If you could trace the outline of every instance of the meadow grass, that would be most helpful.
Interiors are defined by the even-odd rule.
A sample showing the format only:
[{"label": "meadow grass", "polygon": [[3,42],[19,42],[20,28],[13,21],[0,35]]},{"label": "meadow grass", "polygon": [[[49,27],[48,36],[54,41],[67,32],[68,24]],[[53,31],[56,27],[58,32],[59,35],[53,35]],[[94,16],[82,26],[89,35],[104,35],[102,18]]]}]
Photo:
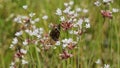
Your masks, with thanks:
[{"label": "meadow grass", "polygon": [[[99,7],[94,6],[94,4],[95,0],[74,0],[74,4],[75,4],[73,8],[77,7],[76,6],[89,9],[89,12],[87,16],[91,19],[90,20],[91,28],[87,29],[85,34],[80,37],[80,42],[79,40],[77,47],[79,48],[76,48],[70,51],[69,52],[73,54],[73,57],[63,60],[59,59],[59,55],[62,51],[62,49],[59,45],[57,48],[58,49],[51,49],[48,51],[42,51],[40,48],[40,52],[37,52],[37,47],[40,47],[40,45],[34,46],[36,45],[29,45],[28,52],[26,56],[25,55],[29,61],[27,65],[22,65],[19,63],[17,63],[17,68],[99,68],[105,64],[109,64],[110,66],[110,68],[119,68],[120,66],[120,21],[120,12],[113,14],[113,19],[104,19],[101,14],[100,12],[101,8]],[[55,12],[57,8],[64,8],[64,2],[68,2],[70,0],[23,0],[25,1],[19,0],[0,0],[0,68],[9,68],[15,52],[16,51],[12,50],[9,48],[12,40],[14,37],[15,32],[19,30],[20,25],[13,22],[14,17],[11,18],[10,16],[11,14],[18,15],[16,14],[27,15],[31,12],[35,12],[37,17],[41,18],[42,16],[46,14],[49,17],[47,21],[40,19],[40,22],[35,25],[38,27],[43,27],[47,33],[49,31],[48,24],[52,22],[53,23],[60,23],[58,16],[55,15]],[[114,0],[114,3],[112,3],[111,7],[120,9],[120,0]],[[67,35],[64,31],[61,31],[61,36],[59,36],[63,38],[66,37],[71,37],[71,35]],[[23,5],[27,5],[26,4],[29,6],[27,11],[24,11],[22,7]],[[95,63],[98,59],[101,59],[103,64],[99,65]],[[23,37],[28,37],[24,35]]]}]

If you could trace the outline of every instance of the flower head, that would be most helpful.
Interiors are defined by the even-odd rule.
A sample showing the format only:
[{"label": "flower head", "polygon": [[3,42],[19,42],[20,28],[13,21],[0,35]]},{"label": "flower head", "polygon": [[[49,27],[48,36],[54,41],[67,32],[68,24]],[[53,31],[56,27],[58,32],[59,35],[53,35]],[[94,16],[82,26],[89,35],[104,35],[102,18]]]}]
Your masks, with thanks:
[{"label": "flower head", "polygon": [[17,44],[18,42],[18,41],[17,37],[15,37],[12,42],[12,44]]},{"label": "flower head", "polygon": [[104,64],[104,68],[110,68],[110,65],[108,64]]},{"label": "flower head", "polygon": [[70,22],[63,22],[62,21],[61,26],[63,29],[63,30],[67,30],[73,27],[73,24]]},{"label": "flower head", "polygon": [[47,14],[46,16],[45,14],[42,18],[42,19],[47,20],[48,18]]},{"label": "flower head", "polygon": [[56,15],[60,15],[58,16],[62,15],[62,13],[61,9],[58,8],[56,11]]},{"label": "flower head", "polygon": [[58,55],[61,57],[59,58],[63,59],[67,59],[73,56],[73,55],[68,53],[67,51],[63,50],[63,53]]},{"label": "flower head", "polygon": [[113,16],[112,17],[112,12],[103,10],[101,10],[101,15],[102,13],[103,17],[107,17],[111,19]]},{"label": "flower head", "polygon": [[23,5],[23,9],[27,9],[29,7],[27,5]]}]

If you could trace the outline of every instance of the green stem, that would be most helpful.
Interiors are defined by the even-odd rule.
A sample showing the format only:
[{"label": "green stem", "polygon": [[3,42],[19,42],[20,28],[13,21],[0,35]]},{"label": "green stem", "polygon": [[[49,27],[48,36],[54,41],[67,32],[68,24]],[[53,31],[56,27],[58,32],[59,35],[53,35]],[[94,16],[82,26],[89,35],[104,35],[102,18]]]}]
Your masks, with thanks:
[{"label": "green stem", "polygon": [[[119,47],[120,49],[119,44],[120,46],[119,41],[119,37],[116,35],[117,37],[116,36],[117,40],[117,44],[118,48],[117,46],[118,56],[118,62],[117,60],[118,64],[118,68],[119,68],[120,64],[120,61],[119,56],[120,58],[119,54],[120,52],[118,51],[120,51]],[[117,25],[115,23],[115,31],[117,35],[118,33],[119,35],[119,33],[117,29]]]},{"label": "green stem", "polygon": [[38,68],[41,68],[40,63],[39,55],[35,46],[35,51],[38,63],[37,67],[38,65]]}]

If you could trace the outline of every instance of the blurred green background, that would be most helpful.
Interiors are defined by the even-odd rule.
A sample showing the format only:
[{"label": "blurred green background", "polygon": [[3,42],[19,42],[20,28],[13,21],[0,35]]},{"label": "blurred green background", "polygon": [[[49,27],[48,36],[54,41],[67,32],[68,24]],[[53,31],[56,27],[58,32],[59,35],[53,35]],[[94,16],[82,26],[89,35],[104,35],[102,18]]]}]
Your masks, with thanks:
[{"label": "blurred green background", "polygon": [[[110,64],[111,68],[119,68],[120,66],[120,12],[116,13],[113,14],[113,18],[112,20],[108,19],[107,18],[105,22],[103,22],[104,20],[100,12],[101,8],[94,6],[94,4],[95,0],[74,0],[75,6],[78,6],[82,8],[86,8],[90,10],[89,11],[88,15],[90,19],[91,27],[91,28],[87,30],[87,32],[83,37],[81,42],[80,43],[80,53],[79,55],[81,68],[97,68],[97,66],[95,63],[96,60],[99,59],[103,59],[101,60],[105,63],[103,64]],[[48,23],[55,22],[57,22],[58,18],[56,17],[55,12],[57,8],[63,8],[64,5],[63,4],[64,2],[68,2],[70,0],[0,0],[0,68],[9,68],[9,66],[11,62],[13,54],[13,51],[10,49],[9,48],[10,45],[15,32],[19,29],[17,24],[13,22],[13,20],[14,16],[12,17],[9,16],[14,15],[18,15],[16,14],[26,15],[31,12],[35,12],[36,13],[36,17],[39,17],[39,19],[42,15],[47,14],[49,17]],[[68,62],[68,61],[57,60],[58,58],[53,57],[49,62],[47,65],[43,61],[43,68],[45,65],[45,68],[77,68],[77,63],[74,59],[79,57],[73,57],[74,61],[71,61],[71,62],[66,65],[62,64]],[[120,0],[116,0],[112,3],[111,7],[116,8],[120,9]],[[28,6],[28,10],[26,11],[23,10],[22,6],[27,4]],[[42,25],[43,21],[42,22],[41,20],[39,25]],[[61,61],[61,63],[57,62],[60,61]],[[46,28],[48,27],[47,25]],[[70,59],[72,60],[72,58]],[[95,64],[96,66],[94,66]],[[25,66],[24,68],[26,68]],[[32,66],[31,68],[33,68]],[[53,60],[55,61],[52,61]],[[61,67],[62,66],[64,67]]]}]

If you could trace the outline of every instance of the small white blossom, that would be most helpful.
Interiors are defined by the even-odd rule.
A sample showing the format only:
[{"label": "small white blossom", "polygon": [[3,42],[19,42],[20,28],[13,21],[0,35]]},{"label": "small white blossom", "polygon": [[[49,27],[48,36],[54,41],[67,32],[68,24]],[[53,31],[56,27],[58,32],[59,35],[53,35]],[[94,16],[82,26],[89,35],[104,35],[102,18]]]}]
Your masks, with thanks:
[{"label": "small white blossom", "polygon": [[67,8],[68,4],[69,3],[64,3],[64,7],[65,5]]},{"label": "small white blossom", "polygon": [[85,18],[85,22],[88,23],[90,22],[89,18]]},{"label": "small white blossom", "polygon": [[21,53],[26,54],[27,52],[27,50],[21,49],[20,50]]},{"label": "small white blossom", "polygon": [[88,10],[87,9],[83,9],[84,14],[85,13],[88,13]]},{"label": "small white blossom", "polygon": [[74,34],[77,35],[78,33],[78,31],[74,31]]},{"label": "small white blossom", "polygon": [[104,68],[110,68],[110,65],[108,64],[104,64]]},{"label": "small white blossom", "polygon": [[38,18],[37,18],[33,21],[38,22],[41,20]]},{"label": "small white blossom", "polygon": [[28,15],[31,17],[35,16],[36,14],[32,12]]},{"label": "small white blossom", "polygon": [[67,14],[72,15],[76,12],[74,11],[68,11],[70,12]]},{"label": "small white blossom", "polygon": [[43,37],[41,35],[37,35],[37,38],[41,39],[39,38]]},{"label": "small white blossom", "polygon": [[47,20],[48,18],[47,14],[46,16],[45,14],[42,18],[42,19]]},{"label": "small white blossom", "polygon": [[11,62],[10,66],[11,65],[14,66],[15,64],[15,62]]},{"label": "small white blossom", "polygon": [[104,3],[108,3],[113,1],[112,0],[103,0]]},{"label": "small white blossom", "polygon": [[63,12],[65,13],[69,13],[69,12],[71,8],[70,6],[66,8]]},{"label": "small white blossom", "polygon": [[79,19],[77,23],[80,27],[81,26],[83,22],[83,19]]},{"label": "small white blossom", "polygon": [[62,15],[62,13],[61,9],[57,8],[56,13],[56,15]]},{"label": "small white blossom", "polygon": [[65,17],[63,16],[61,16],[60,19],[60,21],[65,21]]},{"label": "small white blossom", "polygon": [[29,7],[26,5],[21,6],[24,8],[22,9],[27,9]]},{"label": "small white blossom", "polygon": [[78,19],[73,19],[73,22],[76,22],[77,20]]},{"label": "small white blossom", "polygon": [[74,18],[78,16],[78,13],[74,13],[73,19]]},{"label": "small white blossom", "polygon": [[28,61],[24,60],[22,60],[22,64],[25,65],[23,64],[28,64]]},{"label": "small white blossom", "polygon": [[63,48],[64,48],[70,44],[68,43],[74,43],[74,44],[78,43],[72,40],[74,39],[70,38],[68,39],[64,39],[62,40],[63,46],[62,44]]},{"label": "small white blossom", "polygon": [[67,43],[67,44],[73,41],[72,38],[68,38],[70,39],[66,39],[62,40],[63,43]]},{"label": "small white blossom", "polygon": [[83,10],[80,8],[76,8],[76,12],[79,12]]},{"label": "small white blossom", "polygon": [[26,39],[23,43],[24,46],[28,45],[28,41]]},{"label": "small white blossom", "polygon": [[90,28],[90,23],[87,23],[85,27],[88,28]]},{"label": "small white blossom", "polygon": [[63,48],[64,48],[69,45],[67,44],[63,44]]},{"label": "small white blossom", "polygon": [[115,12],[113,13],[119,12],[119,9],[114,8],[113,7],[112,12]]},{"label": "small white blossom", "polygon": [[28,29],[25,30],[26,33],[30,33],[30,30]]},{"label": "small white blossom", "polygon": [[94,63],[99,64],[101,64],[101,60],[99,59]]},{"label": "small white blossom", "polygon": [[72,30],[70,30],[69,33],[72,34],[75,32]]},{"label": "small white blossom", "polygon": [[52,48],[54,49],[58,48],[56,47]]},{"label": "small white blossom", "polygon": [[23,31],[18,31],[20,32],[16,32],[15,35],[15,36],[19,36],[23,34]]},{"label": "small white blossom", "polygon": [[71,1],[70,0],[69,5],[73,5],[74,3],[75,2]]},{"label": "small white blossom", "polygon": [[71,23],[72,23],[73,19],[71,18],[67,21]]},{"label": "small white blossom", "polygon": [[99,6],[102,4],[98,1],[97,1],[93,3],[95,4],[93,5]]},{"label": "small white blossom", "polygon": [[13,48],[14,46],[12,43],[9,48]]},{"label": "small white blossom", "polygon": [[15,68],[14,65],[16,64],[13,62],[12,61],[9,68]]},{"label": "small white blossom", "polygon": [[18,43],[18,39],[16,38],[17,37],[13,38],[12,44],[17,44]]},{"label": "small white blossom", "polygon": [[21,16],[17,16],[16,19],[15,17],[13,21],[18,23],[22,23]]},{"label": "small white blossom", "polygon": [[31,20],[30,23],[32,24],[36,24],[34,23],[36,22]]},{"label": "small white blossom", "polygon": [[58,41],[54,44],[56,45],[60,45],[60,41]]}]

